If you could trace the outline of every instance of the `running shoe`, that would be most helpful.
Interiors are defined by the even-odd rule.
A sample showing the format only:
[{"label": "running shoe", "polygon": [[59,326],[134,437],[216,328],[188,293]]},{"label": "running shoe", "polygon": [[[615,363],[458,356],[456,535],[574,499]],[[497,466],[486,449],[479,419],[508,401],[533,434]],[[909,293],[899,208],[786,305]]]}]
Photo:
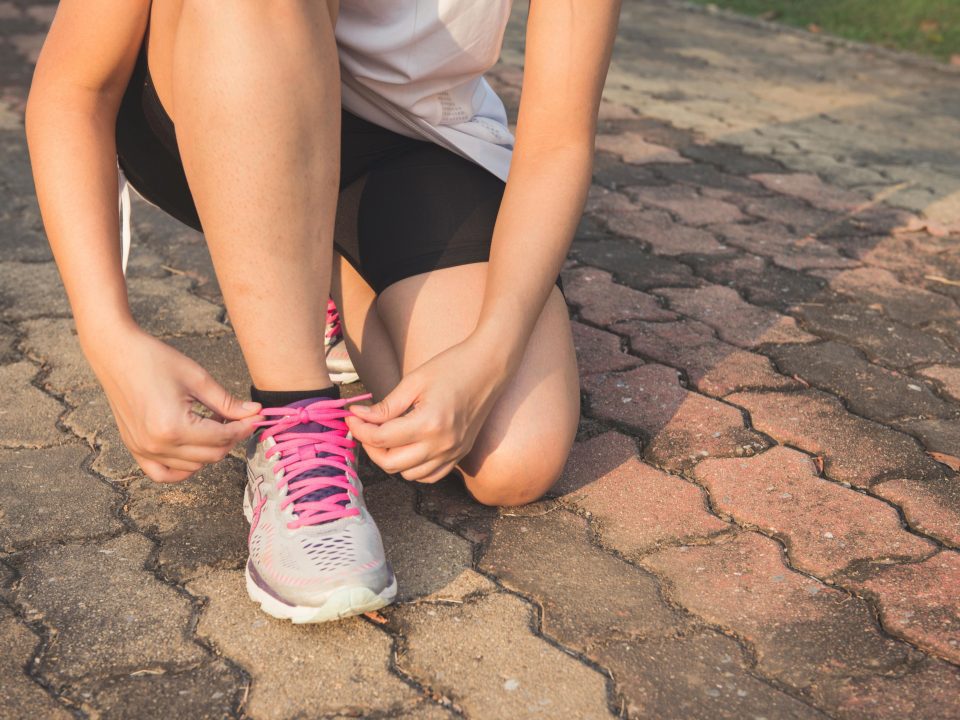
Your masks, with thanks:
[{"label": "running shoe", "polygon": [[354,453],[355,444],[343,419],[351,413],[343,406],[370,397],[362,396],[349,399],[311,399],[261,411],[261,428],[247,443],[248,482],[244,498],[244,512],[250,524],[246,585],[249,595],[267,614],[296,623],[317,623],[376,610],[393,601],[398,586],[385,555],[379,530],[366,508]]},{"label": "running shoe", "polygon": [[339,312],[332,298],[328,300],[326,315],[325,350],[327,366],[332,382],[339,384],[346,384],[357,382],[359,377],[349,356],[343,335]]}]

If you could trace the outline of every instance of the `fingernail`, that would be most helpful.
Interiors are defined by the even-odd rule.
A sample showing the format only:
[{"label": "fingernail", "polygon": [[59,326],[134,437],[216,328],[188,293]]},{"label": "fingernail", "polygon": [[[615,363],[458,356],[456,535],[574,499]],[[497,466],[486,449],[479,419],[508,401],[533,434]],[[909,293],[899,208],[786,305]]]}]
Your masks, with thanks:
[{"label": "fingernail", "polygon": [[255,402],[250,401],[242,402],[242,407],[244,410],[248,410],[252,411],[260,409],[260,404]]}]

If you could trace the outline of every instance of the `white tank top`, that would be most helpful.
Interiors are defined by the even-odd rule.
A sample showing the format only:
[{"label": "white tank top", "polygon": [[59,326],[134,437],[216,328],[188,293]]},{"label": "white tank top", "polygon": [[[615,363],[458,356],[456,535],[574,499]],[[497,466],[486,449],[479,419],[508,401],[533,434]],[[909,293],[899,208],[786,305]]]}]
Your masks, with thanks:
[{"label": "white tank top", "polygon": [[341,0],[335,32],[340,56],[343,106],[358,116],[404,135],[434,141],[479,164],[506,181],[515,138],[509,130],[504,104],[482,75],[498,61],[511,8],[511,0]]}]

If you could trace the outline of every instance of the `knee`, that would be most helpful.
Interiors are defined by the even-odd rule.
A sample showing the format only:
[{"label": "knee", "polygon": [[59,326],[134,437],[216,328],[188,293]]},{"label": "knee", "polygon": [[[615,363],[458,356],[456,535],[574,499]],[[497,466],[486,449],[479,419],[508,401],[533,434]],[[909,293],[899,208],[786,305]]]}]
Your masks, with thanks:
[{"label": "knee", "polygon": [[565,464],[569,446],[564,446],[563,452],[544,452],[542,448],[521,450],[499,450],[488,455],[474,467],[468,462],[461,467],[467,489],[477,502],[490,506],[517,507],[539,500],[559,479]]}]

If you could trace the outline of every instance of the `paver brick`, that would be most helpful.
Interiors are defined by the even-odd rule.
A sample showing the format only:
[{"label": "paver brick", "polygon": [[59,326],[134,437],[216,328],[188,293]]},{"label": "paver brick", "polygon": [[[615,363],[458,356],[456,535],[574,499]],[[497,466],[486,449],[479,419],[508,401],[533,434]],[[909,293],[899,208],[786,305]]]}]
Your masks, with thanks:
[{"label": "paver brick", "polygon": [[685,468],[706,456],[728,456],[752,452],[765,446],[764,439],[745,427],[741,413],[735,408],[689,391],[681,387],[675,370],[656,364],[649,364],[627,372],[588,376],[581,382],[589,397],[591,414],[600,419],[625,425],[648,438],[644,456],[666,469]]},{"label": "paver brick", "polygon": [[688,256],[683,259],[692,265],[698,274],[713,283],[734,287],[749,303],[782,311],[788,310],[794,303],[810,301],[820,294],[827,282],[814,276],[777,266],[767,259],[751,255],[734,256],[732,257]]},{"label": "paver brick", "polygon": [[681,223],[694,226],[707,225],[713,223],[733,223],[745,219],[743,215],[736,206],[718,199],[705,197],[699,194],[695,188],[685,185],[674,185],[661,187],[647,187],[637,186],[624,188],[624,192],[633,200],[641,204],[667,210],[676,216]]},{"label": "paver brick", "polygon": [[899,369],[907,368],[919,364],[960,364],[960,354],[952,350],[943,340],[930,334],[886,317],[878,310],[855,303],[829,302],[798,304],[793,312],[801,320],[804,326],[818,335],[857,346],[884,365]]},{"label": "paver brick", "polygon": [[603,546],[613,549],[627,557],[635,556],[659,545],[709,536],[728,529],[729,525],[708,512],[702,491],[693,484],[644,464],[638,458],[634,441],[620,433],[608,432],[574,446],[563,476],[551,491],[561,496],[562,501],[586,513]]},{"label": "paver brick", "polygon": [[17,620],[6,606],[0,604],[0,677],[4,678],[0,686],[0,701],[3,705],[5,717],[11,720],[34,720],[39,717],[48,720],[68,720],[73,716],[41,687],[27,675],[28,666],[33,657],[39,640],[27,627]]},{"label": "paver brick", "polygon": [[879,607],[881,623],[888,632],[908,640],[922,649],[956,663],[960,661],[960,553],[945,550],[922,562],[874,567],[854,577],[849,583],[876,598]]},{"label": "paver brick", "polygon": [[717,397],[722,397],[737,390],[762,388],[773,389],[789,389],[801,387],[797,381],[776,372],[769,360],[764,356],[741,349],[717,339],[713,330],[708,326],[698,321],[684,318],[675,322],[652,323],[646,322],[620,322],[612,328],[618,332],[629,335],[631,349],[641,356],[684,370],[691,384],[702,393]]},{"label": "paver brick", "polygon": [[841,256],[835,248],[818,240],[812,236],[793,233],[786,226],[773,222],[760,222],[749,224],[720,224],[711,226],[710,230],[718,234],[728,244],[754,254],[770,258],[776,265],[796,271],[831,268],[846,268],[859,266],[859,262]]},{"label": "paver brick", "polygon": [[0,364],[4,364],[13,362],[17,360],[19,354],[17,350],[17,334],[14,328],[10,325],[0,322]]},{"label": "paver brick", "polygon": [[461,604],[424,604],[400,606],[386,613],[405,640],[397,658],[398,666],[432,691],[450,699],[469,717],[522,717],[532,715],[545,718],[603,718],[613,716],[607,704],[605,677],[532,633],[534,614],[528,605],[516,597],[501,592],[468,600]]},{"label": "paver brick", "polygon": [[682,165],[665,165],[657,168],[658,174],[671,181],[690,185],[698,189],[707,196],[723,199],[741,198],[746,195],[765,195],[769,193],[762,185],[744,177],[719,170],[712,165],[700,162],[695,162]]},{"label": "paver brick", "polygon": [[860,303],[880,306],[884,314],[907,325],[920,326],[936,320],[956,321],[960,316],[960,307],[948,297],[927,290],[902,283],[887,269],[867,267],[842,272],[830,281],[831,289]]},{"label": "paver brick", "polygon": [[492,526],[498,516],[498,509],[477,503],[469,494],[460,478],[453,474],[434,484],[419,485],[417,489],[419,500],[418,512],[445,527],[452,529],[472,543],[483,543],[489,539]]},{"label": "paver brick", "polygon": [[842,592],[794,572],[784,565],[777,542],[758,534],[749,532],[719,539],[708,545],[664,549],[643,559],[643,563],[668,582],[670,597],[705,620],[745,638],[755,648],[758,671],[806,693],[834,679],[867,676],[898,670],[911,657],[908,648],[881,635],[866,604]]},{"label": "paver brick", "polygon": [[843,212],[851,211],[865,204],[868,198],[856,193],[825,184],[818,176],[808,173],[758,173],[750,175],[750,178],[775,192],[800,198],[814,206],[827,210]]},{"label": "paver brick", "polygon": [[799,235],[816,234],[818,230],[837,220],[838,215],[834,212],[817,209],[797,199],[786,196],[750,197],[741,209],[748,215],[783,224]]},{"label": "paver brick", "polygon": [[726,398],[730,403],[744,408],[749,412],[754,427],[778,440],[823,458],[825,474],[830,478],[859,487],[867,487],[879,480],[897,477],[934,480],[943,476],[941,468],[908,436],[849,413],[834,397],[815,390],[793,393],[752,392],[736,393]]},{"label": "paver brick", "polygon": [[919,370],[919,374],[938,382],[944,394],[955,401],[960,402],[960,367],[952,367],[940,365]]},{"label": "paver brick", "polygon": [[[246,710],[253,717],[267,719],[325,716],[336,713],[357,714],[395,711],[418,700],[416,692],[390,671],[391,638],[374,625],[358,618],[314,625],[298,625],[269,618],[247,597],[242,571],[223,570],[210,573],[188,584],[190,592],[207,598],[196,633],[210,642],[220,653],[236,662],[248,672],[252,680]],[[307,677],[318,681],[303,682]]]},{"label": "paver brick", "polygon": [[676,314],[663,308],[653,296],[613,282],[610,274],[604,271],[588,267],[581,267],[564,273],[564,294],[568,302],[578,307],[580,318],[596,325],[606,326],[625,319],[636,319],[658,321],[676,319]]},{"label": "paver brick", "polygon": [[152,543],[138,534],[126,534],[106,542],[49,546],[16,556],[13,563],[22,575],[14,600],[31,616],[40,618],[57,632],[57,641],[47,648],[38,669],[41,675],[57,686],[91,675],[117,675],[147,670],[186,668],[203,659],[206,653],[187,636],[191,615],[191,605],[184,596],[155,578],[144,566],[152,549]]},{"label": "paver brick", "polygon": [[86,473],[81,466],[89,454],[89,449],[78,445],[67,445],[43,450],[0,450],[0,518],[0,550],[11,552],[39,543],[63,542],[107,534],[120,530],[122,526],[113,512],[119,498],[106,484]]},{"label": "paver brick", "polygon": [[39,371],[31,362],[21,361],[12,364],[0,365],[0,387],[4,388],[4,412],[0,414],[0,445],[8,447],[34,447],[58,444],[64,440],[64,435],[57,427],[57,422],[64,409],[57,401],[32,385]]},{"label": "paver brick", "polygon": [[936,550],[933,544],[903,530],[895,510],[884,503],[818,477],[816,469],[810,458],[792,449],[777,446],[753,458],[705,460],[694,469],[694,475],[708,490],[715,508],[744,524],[756,527],[783,540],[792,566],[819,577],[827,577],[860,560],[883,561],[925,558]]},{"label": "paver brick", "polygon": [[722,340],[749,350],[770,343],[795,343],[814,342],[817,338],[799,329],[793,318],[779,314],[771,310],[757,307],[745,302],[733,288],[715,285],[695,289],[673,288],[662,288],[655,290],[656,294],[666,297],[671,308],[699,320],[713,328]]},{"label": "paver brick", "polygon": [[625,353],[621,348],[621,339],[615,334],[596,329],[573,320],[571,326],[579,371],[581,376],[588,374],[603,373],[628,369],[642,363],[640,359]]},{"label": "paver brick", "polygon": [[[668,213],[662,210],[636,206],[628,211],[622,211],[606,214],[595,212],[593,217],[600,217],[610,231],[620,236],[637,240],[649,246],[655,254],[670,256],[697,253],[712,255],[729,252],[728,248],[719,242],[710,232],[694,227],[690,227],[676,223]],[[689,203],[698,203],[704,199],[700,198]]]},{"label": "paver brick", "polygon": [[674,149],[646,141],[639,133],[627,131],[613,134],[597,133],[595,145],[597,149],[618,155],[625,163],[634,164],[657,163],[686,163],[691,162],[680,156]]},{"label": "paver brick", "polygon": [[960,414],[960,408],[938,399],[923,382],[906,375],[886,369],[868,362],[858,350],[833,340],[815,345],[788,345],[772,348],[769,352],[783,373],[801,377],[815,386],[840,397],[853,412],[878,421],[888,421],[909,417],[954,417]]},{"label": "paver brick", "polygon": [[611,272],[617,281],[636,289],[641,290],[667,286],[674,287],[694,287],[700,285],[702,281],[695,277],[688,266],[669,258],[661,257],[645,251],[634,243],[626,240],[606,240],[594,242],[574,243],[572,250],[573,256],[585,264]]},{"label": "paver brick", "polygon": [[901,508],[909,526],[913,527],[954,547],[960,547],[960,482],[954,476],[933,480],[895,479],[880,483],[872,488],[873,492]]},{"label": "paver brick", "polygon": [[960,423],[955,419],[909,419],[896,422],[896,428],[917,438],[928,451],[956,457],[960,449]]},{"label": "paver brick", "polygon": [[99,388],[89,388],[67,394],[67,400],[72,407],[64,416],[63,423],[71,431],[97,448],[98,452],[91,466],[94,471],[108,478],[115,480],[125,479],[139,472],[138,466],[123,443],[105,395]]}]

